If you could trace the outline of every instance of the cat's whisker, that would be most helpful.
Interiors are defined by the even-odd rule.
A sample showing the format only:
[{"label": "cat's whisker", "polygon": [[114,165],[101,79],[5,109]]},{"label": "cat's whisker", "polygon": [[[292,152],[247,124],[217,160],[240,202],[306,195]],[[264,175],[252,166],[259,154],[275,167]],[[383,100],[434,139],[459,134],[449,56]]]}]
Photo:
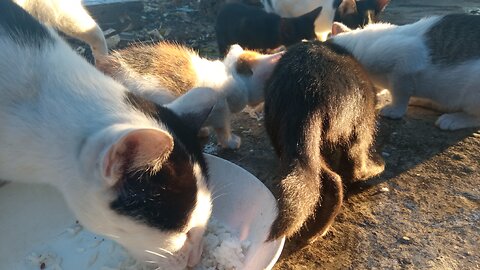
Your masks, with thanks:
[{"label": "cat's whisker", "polygon": [[166,259],[167,257],[159,253],[149,250],[146,250],[144,251],[150,254],[155,255],[162,258]]},{"label": "cat's whisker", "polygon": [[174,254],[171,252],[163,248],[161,248],[159,247],[158,249],[164,252],[168,253],[168,254],[173,256]]},{"label": "cat's whisker", "polygon": [[212,203],[217,199],[223,196],[227,195],[227,193],[224,193],[220,194],[212,198]]}]

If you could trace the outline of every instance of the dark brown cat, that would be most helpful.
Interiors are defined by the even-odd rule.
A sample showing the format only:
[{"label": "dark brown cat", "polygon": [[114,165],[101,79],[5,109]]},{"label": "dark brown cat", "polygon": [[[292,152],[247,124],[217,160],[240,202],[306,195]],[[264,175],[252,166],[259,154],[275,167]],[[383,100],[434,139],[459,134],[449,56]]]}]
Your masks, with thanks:
[{"label": "dark brown cat", "polygon": [[333,44],[315,41],[299,43],[291,47],[280,60],[266,86],[265,93],[265,124],[272,143],[280,159],[281,167],[277,185],[272,189],[278,201],[279,214],[271,228],[270,239],[275,239],[285,235],[289,237],[300,231],[302,239],[307,240],[326,233],[341,208],[343,197],[343,188],[342,181],[351,181],[355,179],[365,179],[380,174],[384,169],[383,160],[379,157],[373,159],[370,150],[374,139],[376,118],[375,107],[375,89],[360,65],[342,48]]}]

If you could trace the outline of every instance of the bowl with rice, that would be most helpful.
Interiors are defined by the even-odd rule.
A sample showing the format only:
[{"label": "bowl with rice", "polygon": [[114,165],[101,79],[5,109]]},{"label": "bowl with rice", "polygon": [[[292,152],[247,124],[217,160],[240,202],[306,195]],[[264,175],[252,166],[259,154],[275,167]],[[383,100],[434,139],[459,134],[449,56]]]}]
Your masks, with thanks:
[{"label": "bowl with rice", "polygon": [[[155,269],[155,267],[139,264],[118,244],[102,236],[91,233],[78,224],[58,191],[48,186],[13,183],[0,186],[0,221],[0,238],[4,244],[0,246],[0,259],[3,269],[35,269],[74,270],[78,269],[121,270]],[[201,262],[192,269],[197,270],[250,270],[271,269],[280,255],[285,239],[266,242],[270,226],[277,214],[275,198],[260,181],[247,171],[228,161],[206,154],[209,167],[213,201],[213,212],[203,240],[204,247]]]}]

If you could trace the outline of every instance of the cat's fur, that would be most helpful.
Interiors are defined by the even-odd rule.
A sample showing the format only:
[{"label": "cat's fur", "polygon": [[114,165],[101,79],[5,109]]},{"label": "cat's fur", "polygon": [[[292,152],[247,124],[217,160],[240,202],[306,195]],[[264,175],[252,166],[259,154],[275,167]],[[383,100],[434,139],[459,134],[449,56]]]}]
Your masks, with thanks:
[{"label": "cat's fur", "polygon": [[[208,187],[206,164],[195,134],[207,116],[211,108],[216,100],[216,92],[210,89],[195,89],[164,107],[160,107],[130,92],[123,86],[96,69],[73,51],[54,31],[40,24],[31,16],[11,1],[0,1],[0,179],[12,181],[51,184],[61,191],[70,208],[82,224],[92,231],[106,236],[123,245],[139,259],[158,263],[160,269],[182,269],[199,261],[201,250],[201,239],[211,212],[211,196]],[[193,99],[204,106],[190,107],[187,101]]]},{"label": "cat's fur", "polygon": [[[388,4],[391,0],[360,0],[356,1],[352,0],[342,0],[337,9],[325,9],[321,12],[326,12],[323,16],[334,13],[334,17],[325,18],[323,23],[316,22],[316,27],[317,37],[318,35],[323,42],[326,38],[326,36],[331,30],[331,24],[333,20],[344,23],[346,25],[351,28],[357,28],[376,21],[377,16]],[[296,17],[306,13],[320,6],[328,7],[333,3],[332,0],[262,0],[264,7],[267,12],[275,13],[283,17]]]},{"label": "cat's fur", "polygon": [[411,24],[400,26],[388,24],[375,24],[367,26],[363,29],[351,30],[340,24],[335,24],[333,30],[338,35],[332,38],[333,42],[344,47],[354,55],[366,68],[376,84],[383,88],[389,89],[392,95],[392,103],[383,108],[380,113],[384,116],[395,119],[405,116],[410,97],[417,97],[431,100],[450,113],[443,114],[437,119],[436,124],[439,128],[446,130],[455,130],[464,128],[480,126],[480,82],[478,78],[480,71],[480,16],[456,14],[437,17],[426,18]]},{"label": "cat's fur", "polygon": [[[231,133],[230,120],[230,115],[244,109],[247,105],[254,106],[263,101],[263,90],[265,81],[270,75],[281,54],[264,55],[251,51],[243,50],[238,44],[231,47],[228,54],[223,61],[217,60],[213,61],[201,57],[191,49],[178,45],[164,42],[153,45],[136,45],[123,50],[113,52],[111,56],[99,61],[98,67],[106,73],[125,85],[131,90],[159,104],[163,104],[174,99],[180,95],[185,93],[193,87],[210,87],[219,92],[219,99],[205,125],[214,127],[220,145],[225,148],[237,149],[241,142],[240,137]],[[191,106],[196,106],[195,100],[191,100]]]},{"label": "cat's fur", "polygon": [[[263,10],[258,8],[237,3],[230,3],[224,5],[220,11],[216,21],[216,34],[220,54],[224,56],[231,44],[238,44],[244,48],[253,49],[273,49],[283,45],[288,46],[301,41],[303,39],[311,39],[315,38],[315,31],[314,23],[317,17],[323,17],[325,13],[323,6],[294,18],[283,18],[276,14],[268,13]],[[327,28],[331,28],[331,24],[334,16],[332,11],[331,19]]]},{"label": "cat's fur", "polygon": [[384,169],[383,159],[370,151],[376,130],[375,121],[375,89],[360,65],[356,60],[338,45],[314,41],[300,43],[289,48],[278,64],[267,84],[265,91],[265,124],[272,143],[280,159],[280,174],[277,183],[272,190],[278,201],[279,213],[271,228],[270,239],[275,239],[284,235],[290,237],[300,230],[299,237],[304,241],[326,233],[342,206],[343,192],[342,180],[348,183],[355,179],[365,179],[381,173]]},{"label": "cat's fur", "polygon": [[83,6],[81,0],[13,0],[33,16],[42,22],[52,26],[66,34],[81,40],[90,45],[94,57],[97,58],[108,54],[108,50],[106,41],[102,31],[98,25]]}]

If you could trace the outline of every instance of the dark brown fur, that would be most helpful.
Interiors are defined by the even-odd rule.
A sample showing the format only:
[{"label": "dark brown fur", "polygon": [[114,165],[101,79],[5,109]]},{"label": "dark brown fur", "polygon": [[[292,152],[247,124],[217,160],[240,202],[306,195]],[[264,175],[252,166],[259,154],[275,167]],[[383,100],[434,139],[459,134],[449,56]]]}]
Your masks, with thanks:
[{"label": "dark brown fur", "polygon": [[343,188],[342,181],[350,181],[354,179],[365,179],[381,173],[384,168],[383,160],[379,157],[374,160],[370,151],[374,139],[375,129],[375,89],[360,65],[343,49],[335,45],[315,41],[300,43],[291,47],[279,62],[265,89],[265,124],[272,143],[280,159],[281,165],[279,180],[273,191],[278,200],[279,214],[272,226],[269,239],[275,239],[284,235],[288,237],[299,231],[303,240],[312,239],[316,236],[325,234],[340,210],[343,198]]}]

